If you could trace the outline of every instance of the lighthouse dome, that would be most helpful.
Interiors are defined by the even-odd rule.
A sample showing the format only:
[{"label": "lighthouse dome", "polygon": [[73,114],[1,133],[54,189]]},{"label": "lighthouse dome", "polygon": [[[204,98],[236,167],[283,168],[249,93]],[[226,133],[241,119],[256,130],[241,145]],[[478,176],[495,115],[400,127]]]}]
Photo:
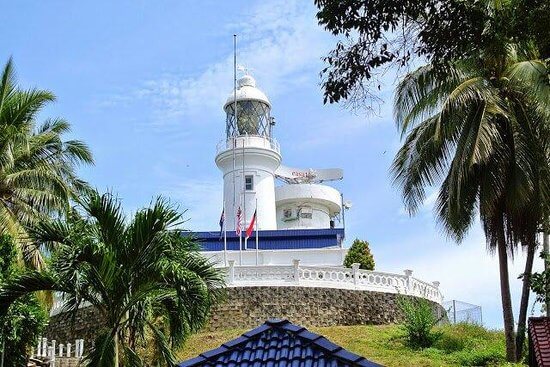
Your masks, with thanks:
[{"label": "lighthouse dome", "polygon": [[[266,104],[271,107],[270,101],[263,91],[257,88],[255,79],[250,75],[243,75],[237,82],[236,98],[237,102],[242,101],[257,101],[262,102]],[[235,102],[235,96],[233,92],[231,92],[226,101],[224,105],[224,110],[227,110],[228,106]]]}]

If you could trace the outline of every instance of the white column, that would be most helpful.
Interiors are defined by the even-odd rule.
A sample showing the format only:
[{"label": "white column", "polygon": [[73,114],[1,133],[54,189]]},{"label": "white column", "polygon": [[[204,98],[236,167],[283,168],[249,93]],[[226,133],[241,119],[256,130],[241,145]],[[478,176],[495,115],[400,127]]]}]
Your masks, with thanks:
[{"label": "white column", "polygon": [[300,261],[299,259],[295,259],[293,260],[294,274],[294,279],[296,283],[299,283],[300,274],[299,271],[299,267]]},{"label": "white column", "polygon": [[80,339],[80,341],[79,356],[77,357],[82,358],[83,354],[84,346],[84,339]]},{"label": "white column", "polygon": [[405,269],[407,270],[404,270],[404,273],[407,278],[406,281],[407,294],[411,294],[412,291],[411,286],[411,279],[413,271],[409,269]]},{"label": "white column", "polygon": [[64,344],[59,344],[59,348],[58,355],[59,357],[63,357],[63,354]]},{"label": "white column", "polygon": [[358,281],[358,271],[360,267],[360,264],[358,263],[353,263],[352,266],[352,273],[353,281],[354,285],[357,285]]},{"label": "white column", "polygon": [[47,338],[42,338],[42,356],[47,356]]},{"label": "white column", "polygon": [[36,356],[38,357],[42,356],[42,337],[39,337],[38,340],[37,351]]},{"label": "white column", "polygon": [[71,351],[72,345],[71,343],[67,343],[67,350],[66,355],[67,357],[71,357]]},{"label": "white column", "polygon": [[228,275],[229,277],[228,284],[233,284],[234,282],[235,270],[234,268],[235,260],[228,260],[229,266]]},{"label": "white column", "polygon": [[49,366],[51,367],[55,367],[55,348],[53,346],[49,346],[48,349],[48,357],[50,357],[50,362]]}]

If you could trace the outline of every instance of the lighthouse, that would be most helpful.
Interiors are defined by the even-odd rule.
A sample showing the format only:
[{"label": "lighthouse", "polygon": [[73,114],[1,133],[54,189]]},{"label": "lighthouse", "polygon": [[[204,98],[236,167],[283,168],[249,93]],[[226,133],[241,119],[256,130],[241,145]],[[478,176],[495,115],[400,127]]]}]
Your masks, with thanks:
[{"label": "lighthouse", "polygon": [[253,77],[248,74],[238,80],[236,91],[229,96],[224,106],[224,110],[226,114],[226,138],[218,146],[215,160],[216,164],[223,173],[224,189],[224,203],[225,213],[233,213],[233,220],[228,220],[226,224],[228,230],[236,230],[236,213],[240,210],[242,217],[242,226],[246,229],[254,211],[257,211],[257,217],[262,219],[257,224],[259,230],[277,230],[275,198],[275,173],[281,163],[281,157],[279,145],[272,136],[274,121],[271,115],[271,104],[266,95],[256,87],[256,83]]},{"label": "lighthouse", "polygon": [[[343,247],[344,233],[344,210],[352,205],[348,202],[344,202],[342,193],[326,183],[343,179],[343,171],[337,168],[320,169],[310,168],[305,169],[288,167],[282,164],[283,159],[280,146],[274,136],[275,121],[272,115],[272,104],[264,92],[258,87],[255,79],[247,74],[238,79],[234,89],[228,96],[223,108],[225,115],[225,135],[216,148],[215,163],[221,172],[223,181],[223,205],[220,230],[194,233],[205,254],[218,263],[227,265],[229,260],[237,261],[239,265],[271,265],[288,264],[294,261],[315,265],[341,265],[346,252]],[[254,235],[256,241],[243,241],[243,233],[252,222],[255,217]]]}]

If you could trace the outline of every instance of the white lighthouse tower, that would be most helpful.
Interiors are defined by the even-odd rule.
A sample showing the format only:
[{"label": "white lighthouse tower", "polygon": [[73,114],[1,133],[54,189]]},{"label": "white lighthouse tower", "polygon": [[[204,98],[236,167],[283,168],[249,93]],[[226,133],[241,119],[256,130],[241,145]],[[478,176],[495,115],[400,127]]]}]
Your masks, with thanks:
[{"label": "white lighthouse tower", "polygon": [[[345,254],[342,244],[345,233],[342,208],[350,206],[343,204],[340,192],[324,182],[343,179],[343,172],[339,169],[303,169],[286,167],[281,164],[282,158],[279,145],[273,137],[274,120],[271,115],[271,102],[257,86],[253,76],[245,75],[236,82],[236,86],[223,107],[226,115],[225,138],[218,144],[215,162],[223,174],[224,187],[223,208],[225,214],[220,221],[220,231],[196,232],[195,236],[201,244],[202,250],[217,262],[225,264],[231,260],[238,260],[239,265],[267,265],[288,264],[295,259],[307,264],[341,265]],[[243,234],[236,231],[239,217],[242,231],[247,230],[255,211],[257,212],[254,230],[254,241],[243,240]]]},{"label": "white lighthouse tower", "polygon": [[236,213],[241,208],[243,228],[246,228],[255,210],[259,219],[257,225],[259,230],[273,230],[277,229],[275,198],[275,173],[281,162],[281,156],[279,146],[272,136],[273,119],[270,114],[271,105],[266,95],[256,87],[256,83],[253,77],[248,74],[238,80],[236,92],[229,96],[224,106],[226,114],[226,139],[219,144],[215,160],[217,165],[223,173],[224,187],[224,206],[227,220],[226,225],[227,230],[234,230],[236,226]]}]

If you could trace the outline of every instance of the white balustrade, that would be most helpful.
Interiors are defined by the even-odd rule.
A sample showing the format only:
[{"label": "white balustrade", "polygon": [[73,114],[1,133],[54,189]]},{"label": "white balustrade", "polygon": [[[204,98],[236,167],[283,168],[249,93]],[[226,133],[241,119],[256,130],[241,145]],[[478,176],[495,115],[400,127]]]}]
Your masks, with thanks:
[{"label": "white balustrade", "polygon": [[42,338],[42,351],[41,356],[47,356],[47,350],[48,352],[47,348],[48,348],[47,342],[47,338]]},{"label": "white balustrade", "polygon": [[[69,357],[74,358],[82,359],[84,355],[84,339],[76,339],[74,344],[68,343],[64,344],[57,344],[56,340],[51,340],[48,345],[48,339],[40,337],[38,340],[38,344],[36,350],[36,356],[34,353],[34,347],[31,352],[31,356],[40,359],[46,356],[51,362],[50,366],[54,366],[55,360],[57,358]],[[74,345],[74,356],[72,347]]]},{"label": "white balustrade", "polygon": [[[232,287],[255,286],[290,286],[319,287],[349,289],[390,293],[395,293],[420,297],[438,303],[443,302],[443,297],[439,289],[439,282],[428,283],[412,277],[412,270],[404,270],[404,274],[399,274],[365,270],[359,269],[359,264],[353,264],[352,268],[323,266],[301,265],[299,260],[294,260],[292,265],[285,266],[275,265],[248,266],[236,266],[234,260],[228,260],[229,267],[219,269],[225,272],[227,286]],[[66,344],[69,354],[70,352],[70,344]],[[79,345],[77,342],[76,347],[78,352]],[[83,304],[83,308],[89,304]],[[42,344],[44,349],[45,340]]]},{"label": "white balustrade", "polygon": [[292,266],[276,266],[272,265],[252,266],[235,266],[234,261],[229,261],[229,267],[221,269],[226,272],[226,279],[228,287],[257,286],[267,286],[271,285],[280,286],[302,286],[336,288],[395,293],[409,295],[427,299],[439,303],[444,299],[439,289],[439,282],[428,283],[412,277],[412,270],[405,270],[403,275],[376,271],[363,270],[359,269],[359,264],[353,264],[351,268],[301,265],[299,260],[294,260]]}]

